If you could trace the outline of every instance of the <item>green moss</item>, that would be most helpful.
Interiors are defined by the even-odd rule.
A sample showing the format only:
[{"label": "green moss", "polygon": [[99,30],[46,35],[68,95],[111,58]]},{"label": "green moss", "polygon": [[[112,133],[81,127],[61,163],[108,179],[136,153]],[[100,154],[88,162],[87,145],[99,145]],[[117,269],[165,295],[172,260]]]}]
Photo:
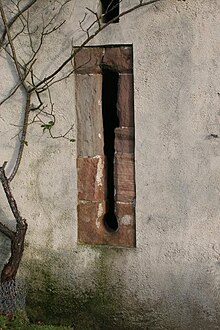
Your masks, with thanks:
[{"label": "green moss", "polygon": [[[29,284],[27,290],[27,314],[32,323],[44,322],[43,323],[65,326],[68,325],[77,330],[110,330],[114,329],[121,330],[130,330],[136,328],[141,329],[144,323],[144,330],[147,323],[150,325],[147,329],[157,329],[151,326],[155,323],[154,311],[149,311],[144,307],[139,316],[141,306],[135,303],[135,298],[131,297],[132,302],[127,300],[127,294],[124,298],[125,287],[117,268],[114,268],[119,261],[121,256],[123,261],[123,249],[104,247],[87,247],[83,246],[78,248],[82,254],[86,249],[90,250],[95,249],[94,267],[91,267],[92,273],[88,273],[88,283],[83,276],[83,283],[78,275],[70,281],[71,274],[66,274],[69,280],[65,283],[65,270],[60,263],[66,264],[61,256],[52,256],[52,254],[48,257],[44,255],[43,261],[35,260],[30,261],[26,264],[29,270]],[[117,263],[113,262],[117,258]],[[62,278],[58,277],[62,273]],[[75,271],[78,271],[76,266]]]},{"label": "green moss", "polygon": [[[108,329],[108,320],[112,325],[112,316],[117,314],[118,309],[120,308],[121,302],[120,290],[119,286],[112,286],[111,270],[108,261],[115,257],[119,253],[117,249],[113,249],[106,247],[95,247],[98,256],[95,260],[94,268],[94,272],[88,279],[88,284],[77,286],[79,278],[73,283],[71,289],[69,283],[63,283],[54,269],[60,270],[60,265],[61,259],[56,255],[43,258],[43,263],[38,260],[34,260],[27,262],[27,267],[29,271],[29,275],[27,293],[27,310],[28,316],[32,322],[36,323],[40,321],[44,323],[64,325],[73,325],[77,329],[92,329],[96,330],[103,329]],[[85,246],[80,248],[84,250],[90,248]],[[89,283],[92,279],[93,283]]]},{"label": "green moss", "polygon": [[76,288],[76,289],[72,291],[67,287],[60,287],[54,278],[44,272],[45,277],[45,281],[38,282],[39,286],[35,284],[28,290],[27,303],[27,313],[32,322],[36,322],[40,321],[53,324],[74,325],[78,329],[101,329],[105,324],[107,319],[114,313],[117,308],[118,303],[117,300],[117,294],[115,297],[111,291],[103,286],[104,282],[97,285],[95,290],[89,289],[80,290]]},{"label": "green moss", "polygon": [[40,325],[30,324],[29,322],[23,314],[18,313],[18,314],[13,316],[11,315],[3,316],[5,315],[0,315],[0,329],[3,330],[11,329],[20,330],[67,330],[71,328],[67,327],[64,327],[48,325]]}]

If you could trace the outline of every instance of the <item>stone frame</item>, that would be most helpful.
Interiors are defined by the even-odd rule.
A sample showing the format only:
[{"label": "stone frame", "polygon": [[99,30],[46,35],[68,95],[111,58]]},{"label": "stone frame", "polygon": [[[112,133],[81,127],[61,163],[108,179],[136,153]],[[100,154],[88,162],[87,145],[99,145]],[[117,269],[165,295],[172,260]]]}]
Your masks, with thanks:
[{"label": "stone frame", "polygon": [[[78,204],[77,208],[78,218],[78,242],[88,244],[102,244],[125,247],[136,247],[135,220],[135,171],[134,148],[134,127],[133,74],[133,50],[132,46],[122,46],[94,47],[85,47],[78,52],[74,60],[76,88],[77,135],[77,174]],[[111,70],[117,72],[119,76],[118,83],[117,112],[119,120],[119,126],[115,130],[115,164],[114,168],[115,196],[115,213],[117,217],[119,225],[118,230],[114,232],[107,230],[103,220],[106,210],[106,174],[105,157],[103,147],[104,142],[103,135],[102,104],[102,69],[106,67]]]}]

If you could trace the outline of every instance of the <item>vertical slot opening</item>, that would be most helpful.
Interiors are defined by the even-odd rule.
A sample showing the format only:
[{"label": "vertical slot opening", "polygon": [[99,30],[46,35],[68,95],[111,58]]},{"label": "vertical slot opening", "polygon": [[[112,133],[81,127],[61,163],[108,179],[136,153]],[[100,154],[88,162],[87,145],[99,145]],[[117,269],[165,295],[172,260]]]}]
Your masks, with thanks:
[{"label": "vertical slot opening", "polygon": [[115,203],[114,196],[115,192],[114,179],[114,158],[115,150],[114,146],[115,142],[115,128],[119,126],[119,119],[117,113],[117,104],[118,82],[119,75],[115,72],[111,71],[105,68],[103,71],[102,96],[102,114],[103,118],[104,140],[104,153],[106,157],[106,175],[107,179],[106,182],[107,212],[104,217],[104,223],[107,230],[112,231],[117,231],[118,227],[118,223],[117,218],[115,214]]},{"label": "vertical slot opening", "polygon": [[119,0],[101,0],[102,6],[102,19],[103,23],[107,23],[115,18],[116,19],[112,22],[114,23],[118,23],[119,22],[119,18],[117,18],[119,14]]}]

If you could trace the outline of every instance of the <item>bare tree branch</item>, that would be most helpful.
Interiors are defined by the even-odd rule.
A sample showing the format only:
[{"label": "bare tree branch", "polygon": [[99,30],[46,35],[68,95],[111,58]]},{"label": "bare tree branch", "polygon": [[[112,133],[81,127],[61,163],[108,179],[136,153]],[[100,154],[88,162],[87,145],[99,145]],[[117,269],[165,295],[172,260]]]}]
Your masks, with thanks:
[{"label": "bare tree branch", "polygon": [[[20,16],[30,8],[34,5],[33,4],[37,2],[37,0],[33,0],[29,3],[16,13],[14,17],[6,24],[8,30],[9,29],[12,27],[12,26]],[[3,43],[7,33],[6,28],[5,26],[4,32],[3,30],[2,36],[0,40],[0,49]]]},{"label": "bare tree branch", "polygon": [[18,153],[15,164],[13,168],[12,172],[8,180],[11,182],[15,176],[18,170],[22,157],[25,144],[27,131],[29,115],[30,114],[31,102],[31,93],[29,92],[27,92],[26,99],[26,104],[25,109],[21,135],[19,138],[20,139],[20,143]]},{"label": "bare tree branch", "polygon": [[2,4],[2,0],[0,0],[0,11],[1,15],[4,25],[10,46],[12,53],[15,66],[19,77],[21,82],[25,89],[27,89],[27,88],[25,84],[23,79],[23,75],[22,73],[18,62],[16,53],[11,36],[10,31],[8,27],[6,18],[4,10]]},{"label": "bare tree branch", "polygon": [[[18,209],[16,201],[12,194],[10,187],[10,183],[17,173],[23,156],[24,147],[27,143],[26,139],[27,131],[29,125],[36,122],[40,125],[44,132],[48,132],[49,136],[54,139],[63,138],[73,142],[68,136],[73,127],[73,125],[63,134],[53,135],[53,129],[56,122],[56,117],[50,91],[50,86],[72,75],[77,68],[68,68],[67,73],[60,75],[59,74],[69,63],[73,65],[72,61],[76,54],[94,38],[111,24],[120,18],[138,9],[153,4],[162,0],[137,0],[136,4],[104,24],[101,19],[116,7],[111,5],[115,2],[111,1],[104,14],[100,16],[98,13],[86,7],[87,11],[93,15],[94,19],[90,25],[84,28],[88,12],[80,22],[81,30],[85,32],[85,39],[79,47],[71,49],[70,55],[50,74],[39,80],[39,73],[35,71],[35,65],[37,60],[37,56],[40,52],[46,37],[61,28],[66,21],[56,24],[57,18],[62,9],[70,0],[66,0],[63,4],[57,1],[59,10],[44,22],[44,15],[41,16],[42,23],[40,28],[37,28],[32,31],[31,26],[32,21],[28,10],[38,1],[36,0],[31,0],[20,10],[21,0],[11,0],[17,11],[11,10],[10,6],[3,5],[1,0],[0,1],[0,13],[2,20],[4,29],[0,39],[0,49],[10,56],[14,63],[16,70],[16,83],[14,87],[0,104],[1,105],[8,100],[20,89],[24,92],[25,98],[25,105],[22,111],[23,121],[22,119],[21,129],[17,135],[19,139],[19,144],[17,156],[10,176],[6,177],[5,171],[6,161],[0,168],[0,180],[10,208],[14,216],[16,223],[16,231],[13,231],[0,221],[0,232],[10,239],[11,243],[11,255],[1,274],[1,282],[9,281],[15,278],[22,257],[24,246],[24,241],[27,228],[26,220],[22,217]],[[24,50],[24,58],[20,59],[16,45],[16,38],[26,36],[29,47],[27,55]],[[16,33],[12,33],[11,28],[18,19],[21,25]],[[48,93],[47,98],[48,102],[43,102],[42,94],[45,90]],[[35,106],[31,105],[32,96],[36,96],[38,104]],[[36,110],[31,122],[29,119],[31,110]],[[11,19],[7,20],[5,12],[10,13]],[[40,33],[39,39],[35,40],[35,32]],[[119,0],[119,3],[123,1]]]},{"label": "bare tree branch", "polygon": [[15,236],[15,232],[14,232],[11,230],[5,225],[1,222],[0,223],[0,232],[2,233],[10,239],[13,240]]},{"label": "bare tree branch", "polygon": [[19,88],[23,83],[25,79],[26,79],[30,72],[36,60],[37,59],[34,59],[27,71],[24,75],[22,81],[19,82],[12,90],[7,97],[0,102],[0,106],[13,96]]},{"label": "bare tree branch", "polygon": [[117,19],[118,19],[142,7],[161,1],[162,0],[151,0],[146,2],[142,2],[123,12],[116,17],[101,26],[98,25],[98,29],[90,35],[88,36],[87,34],[87,39],[81,44],[79,48],[75,49],[73,53],[58,67],[55,71],[48,76],[46,77],[37,84],[36,85],[32,90],[33,90],[45,84],[46,83],[60,72],[75,56],[81,49],[85,46],[96,36],[102,31],[106,28]]},{"label": "bare tree branch", "polygon": [[24,241],[27,228],[27,224],[25,219],[21,217],[20,213],[18,209],[17,204],[12,194],[10,187],[8,178],[6,176],[5,171],[6,161],[0,168],[0,180],[4,190],[8,203],[15,218],[16,222],[16,232],[11,231],[8,227],[0,223],[0,231],[8,237],[11,241],[11,255],[9,260],[2,270],[1,277],[1,283],[5,282],[10,281],[14,279],[17,273],[20,262],[23,254],[24,246]]}]

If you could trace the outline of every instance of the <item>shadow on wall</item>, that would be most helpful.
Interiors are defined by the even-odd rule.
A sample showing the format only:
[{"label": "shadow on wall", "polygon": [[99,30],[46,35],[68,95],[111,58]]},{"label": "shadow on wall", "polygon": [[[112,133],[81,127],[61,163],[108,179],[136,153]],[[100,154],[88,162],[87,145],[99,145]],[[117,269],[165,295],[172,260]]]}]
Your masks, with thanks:
[{"label": "shadow on wall", "polygon": [[[0,232],[0,273],[2,270],[4,265],[7,261],[10,255],[10,241],[5,235]],[[2,221],[3,223],[11,227],[10,225],[11,223],[12,222],[8,220],[6,215],[2,209],[0,207],[0,221]],[[3,218],[3,221],[2,220]]]}]

